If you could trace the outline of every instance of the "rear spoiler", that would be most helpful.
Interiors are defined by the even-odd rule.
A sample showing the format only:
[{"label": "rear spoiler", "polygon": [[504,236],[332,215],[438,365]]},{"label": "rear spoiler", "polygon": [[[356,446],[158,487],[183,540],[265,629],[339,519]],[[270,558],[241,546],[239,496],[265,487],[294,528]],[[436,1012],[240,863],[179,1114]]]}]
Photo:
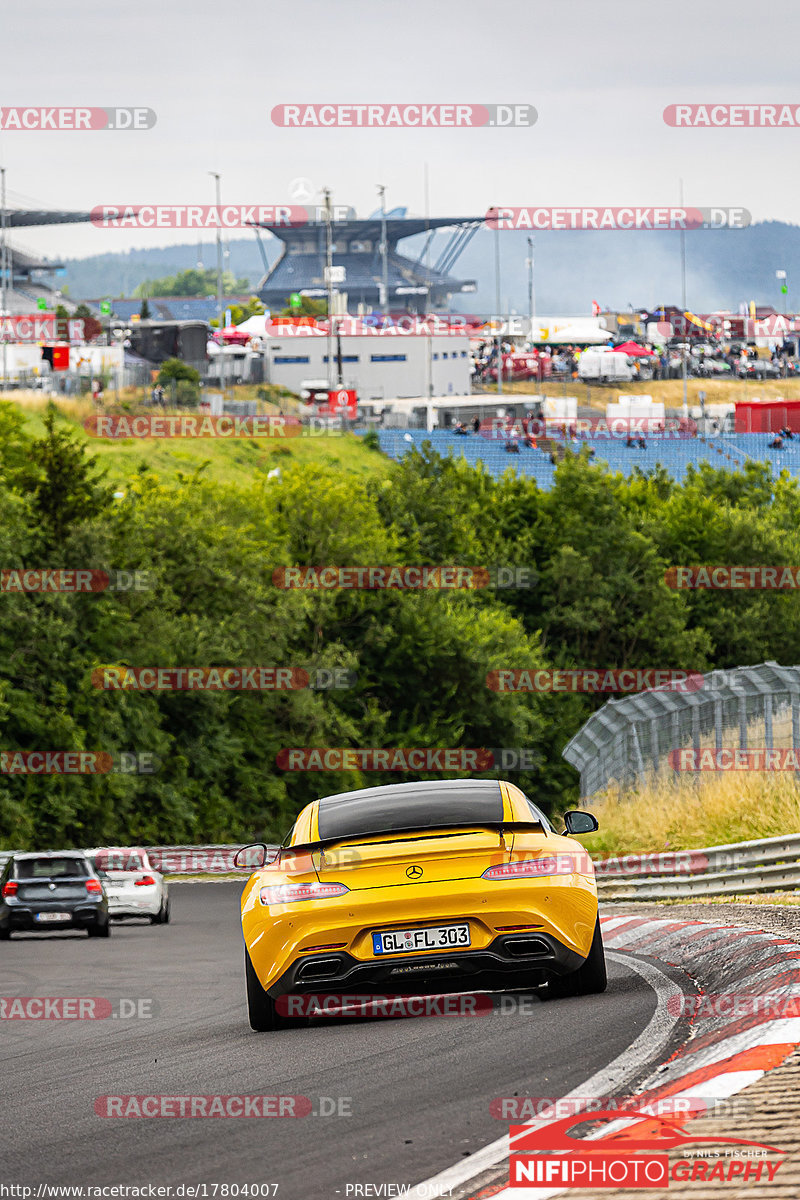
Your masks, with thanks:
[{"label": "rear spoiler", "polygon": [[331,846],[360,839],[379,837],[386,841],[401,840],[402,835],[417,833],[435,835],[447,834],[454,835],[467,829],[472,832],[477,829],[496,831],[501,835],[506,832],[512,832],[528,830],[539,830],[547,837],[548,831],[542,823],[537,821],[521,822],[482,823],[471,826],[461,824],[450,826],[432,826],[414,825],[400,828],[367,831],[357,834],[344,835],[291,846],[281,846],[278,858],[284,853],[299,854],[322,850]]}]

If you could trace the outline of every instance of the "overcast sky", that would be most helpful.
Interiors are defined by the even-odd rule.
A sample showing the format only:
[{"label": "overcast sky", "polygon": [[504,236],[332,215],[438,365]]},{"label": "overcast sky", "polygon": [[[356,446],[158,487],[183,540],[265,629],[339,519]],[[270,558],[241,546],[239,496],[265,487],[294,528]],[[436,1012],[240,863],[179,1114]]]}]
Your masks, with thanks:
[{"label": "overcast sky", "polygon": [[[675,204],[681,176],[688,205],[743,205],[755,219],[800,222],[797,164],[800,129],[674,129],[661,116],[666,105],[681,102],[799,102],[800,13],[796,0],[773,0],[763,9],[741,0],[720,5],[602,4],[594,0],[530,0],[493,9],[483,0],[297,0],[238,5],[209,0],[140,0],[129,6],[77,0],[12,5],[5,0],[2,17],[3,105],[143,105],[158,112],[154,129],[128,132],[0,132],[0,154],[11,205],[85,209],[104,203],[212,203],[214,196],[209,170],[222,172],[223,202],[271,204],[288,202],[292,181],[303,177],[364,217],[378,206],[376,184],[386,184],[388,205],[425,213],[424,164],[429,166],[431,215],[481,214],[491,205]],[[540,117],[531,129],[283,129],[270,122],[274,104],[324,101],[533,103]],[[42,253],[66,257],[192,240],[186,233],[63,228],[20,230],[14,241]]]}]

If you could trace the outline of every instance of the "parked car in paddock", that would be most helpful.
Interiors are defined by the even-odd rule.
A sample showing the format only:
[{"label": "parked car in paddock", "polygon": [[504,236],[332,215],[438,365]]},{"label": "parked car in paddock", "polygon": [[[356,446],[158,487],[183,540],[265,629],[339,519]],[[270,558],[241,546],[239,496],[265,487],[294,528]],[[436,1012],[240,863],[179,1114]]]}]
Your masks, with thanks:
[{"label": "parked car in paddock", "polygon": [[581,381],[595,381],[599,383],[631,381],[634,377],[634,372],[628,357],[625,353],[619,353],[606,348],[594,348],[586,350],[582,353],[578,363],[578,376]]},{"label": "parked car in paddock", "polygon": [[453,780],[389,785],[324,797],[304,807],[282,847],[269,849],[261,843],[238,852],[238,864],[257,867],[243,891],[241,906],[248,1011],[251,1028],[264,1032],[288,1024],[285,996],[311,993],[442,992],[541,988],[542,999],[603,992],[607,983],[593,866],[587,853],[567,835],[595,831],[598,822],[591,814],[575,811],[565,814],[566,835],[556,835],[544,814],[512,783],[494,780]]},{"label": "parked car in paddock", "polygon": [[748,359],[746,364],[741,364],[737,369],[737,376],[741,378],[754,378],[764,380],[768,378],[773,379],[781,378],[781,371],[777,364],[770,360],[754,358]]},{"label": "parked car in paddock", "polygon": [[155,869],[146,851],[139,847],[105,847],[85,851],[101,878],[108,898],[110,919],[146,918],[153,924],[168,924],[170,920],[170,906],[167,882],[159,871]]},{"label": "parked car in paddock", "polygon": [[108,937],[110,932],[108,902],[100,876],[87,856],[79,851],[54,851],[50,852],[15,853],[11,856],[0,877],[0,939],[8,940],[12,932],[51,932],[56,929],[85,930],[90,937]]}]

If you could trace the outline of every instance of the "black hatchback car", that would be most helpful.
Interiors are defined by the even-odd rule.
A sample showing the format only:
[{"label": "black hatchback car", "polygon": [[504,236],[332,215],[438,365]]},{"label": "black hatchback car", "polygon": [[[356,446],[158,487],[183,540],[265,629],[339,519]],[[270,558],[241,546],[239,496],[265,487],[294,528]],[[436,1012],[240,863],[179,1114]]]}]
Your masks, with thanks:
[{"label": "black hatchback car", "polygon": [[76,851],[16,853],[8,860],[0,878],[0,939],[8,939],[13,931],[42,932],[62,929],[85,930],[90,937],[108,937],[110,932],[107,897],[97,871],[85,855]]}]

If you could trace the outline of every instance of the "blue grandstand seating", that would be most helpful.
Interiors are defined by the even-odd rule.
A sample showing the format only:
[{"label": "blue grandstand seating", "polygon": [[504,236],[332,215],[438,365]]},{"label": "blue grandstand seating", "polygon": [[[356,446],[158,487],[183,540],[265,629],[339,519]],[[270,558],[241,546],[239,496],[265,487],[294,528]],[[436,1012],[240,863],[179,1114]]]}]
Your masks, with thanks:
[{"label": "blue grandstand seating", "polygon": [[[627,448],[623,439],[596,439],[590,443],[596,449],[595,464],[607,463],[611,471],[631,476],[636,466],[649,471],[661,464],[673,479],[682,482],[690,465],[697,467],[704,462],[717,469],[740,471],[748,460],[771,462],[777,475],[783,468],[800,479],[800,439],[785,442],[781,450],[769,450],[773,434],[728,435],[709,439],[700,438],[665,440],[649,438],[645,449]],[[462,457],[471,464],[481,462],[493,477],[498,478],[511,467],[519,474],[534,478],[541,489],[548,490],[552,485],[555,469],[545,453],[520,445],[520,454],[509,454],[502,443],[474,435],[458,436],[447,430],[377,430],[382,451],[397,461],[413,447],[420,449],[425,441],[429,441],[435,451],[444,456]]]}]

